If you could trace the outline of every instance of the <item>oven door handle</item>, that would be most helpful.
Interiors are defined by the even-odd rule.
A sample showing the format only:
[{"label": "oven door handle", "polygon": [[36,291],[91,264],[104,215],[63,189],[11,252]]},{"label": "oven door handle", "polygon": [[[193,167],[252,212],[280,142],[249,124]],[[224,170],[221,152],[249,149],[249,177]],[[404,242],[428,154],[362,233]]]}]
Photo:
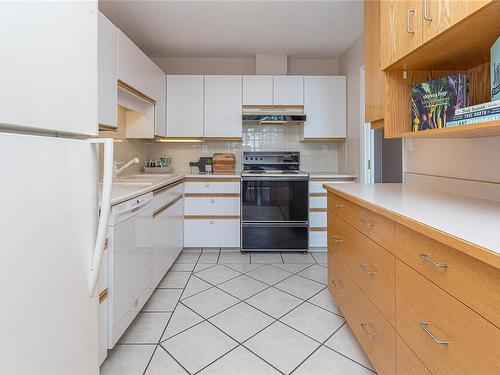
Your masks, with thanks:
[{"label": "oven door handle", "polygon": [[309,179],[309,177],[302,176],[298,176],[289,175],[285,176],[267,177],[242,177],[242,181],[302,181],[307,182]]},{"label": "oven door handle", "polygon": [[309,224],[308,221],[295,221],[273,222],[248,222],[242,221],[242,227],[260,227],[264,226],[269,227],[308,227]]}]

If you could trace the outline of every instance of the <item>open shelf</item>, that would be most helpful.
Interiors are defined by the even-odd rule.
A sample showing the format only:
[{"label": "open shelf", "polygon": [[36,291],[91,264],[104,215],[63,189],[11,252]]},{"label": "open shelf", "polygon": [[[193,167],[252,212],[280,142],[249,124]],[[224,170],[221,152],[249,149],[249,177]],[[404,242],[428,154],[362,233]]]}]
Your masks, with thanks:
[{"label": "open shelf", "polygon": [[385,138],[471,138],[495,136],[500,136],[500,120],[490,121],[466,125],[462,125],[453,127],[436,129],[431,129],[415,132],[405,132],[386,135]]}]

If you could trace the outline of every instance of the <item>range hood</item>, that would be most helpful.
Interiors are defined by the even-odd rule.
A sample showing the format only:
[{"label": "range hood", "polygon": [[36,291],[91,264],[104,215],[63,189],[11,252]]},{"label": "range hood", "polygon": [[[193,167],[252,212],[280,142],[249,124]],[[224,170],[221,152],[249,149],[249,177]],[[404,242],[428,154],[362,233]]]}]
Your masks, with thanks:
[{"label": "range hood", "polygon": [[296,124],[303,124],[306,120],[306,116],[303,106],[243,106],[242,117],[243,124],[277,125]]}]

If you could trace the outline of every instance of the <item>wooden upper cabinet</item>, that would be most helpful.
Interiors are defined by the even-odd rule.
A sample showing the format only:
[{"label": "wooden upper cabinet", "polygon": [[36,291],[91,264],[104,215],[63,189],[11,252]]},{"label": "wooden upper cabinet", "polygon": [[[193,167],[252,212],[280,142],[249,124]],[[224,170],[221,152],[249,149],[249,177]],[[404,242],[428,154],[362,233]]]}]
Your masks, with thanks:
[{"label": "wooden upper cabinet", "polygon": [[476,0],[472,1],[460,0],[423,0],[423,42],[426,42],[473,13],[485,5],[491,2],[493,0]]},{"label": "wooden upper cabinet", "polygon": [[380,0],[365,0],[364,6],[365,10],[364,26],[365,32],[364,48],[365,52],[365,122],[374,122],[383,119],[384,113],[383,74],[381,70],[380,57]]},{"label": "wooden upper cabinet", "polygon": [[381,65],[383,69],[400,59],[414,50],[422,44],[422,12],[423,8],[421,0],[382,0],[380,4],[380,11],[381,31],[380,35],[381,51]]}]

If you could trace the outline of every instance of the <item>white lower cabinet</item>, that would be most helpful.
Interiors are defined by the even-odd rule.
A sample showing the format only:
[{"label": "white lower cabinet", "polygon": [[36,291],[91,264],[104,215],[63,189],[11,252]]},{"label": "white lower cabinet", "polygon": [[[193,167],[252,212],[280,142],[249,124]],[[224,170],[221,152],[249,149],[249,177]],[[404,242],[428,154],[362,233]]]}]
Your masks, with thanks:
[{"label": "white lower cabinet", "polygon": [[218,215],[239,216],[240,204],[240,197],[215,197],[187,197],[185,203],[185,215]]},{"label": "white lower cabinet", "polygon": [[185,224],[184,241],[185,247],[240,247],[240,220],[239,219],[185,219]]},{"label": "white lower cabinet", "polygon": [[109,237],[106,241],[105,250],[103,256],[98,280],[99,302],[99,349],[98,347],[99,355],[99,362],[101,365],[107,356],[108,342],[108,293],[109,280],[108,278],[109,262]]},{"label": "white lower cabinet", "polygon": [[325,231],[310,231],[309,234],[309,247],[312,248],[320,248],[327,247],[327,232]]}]

